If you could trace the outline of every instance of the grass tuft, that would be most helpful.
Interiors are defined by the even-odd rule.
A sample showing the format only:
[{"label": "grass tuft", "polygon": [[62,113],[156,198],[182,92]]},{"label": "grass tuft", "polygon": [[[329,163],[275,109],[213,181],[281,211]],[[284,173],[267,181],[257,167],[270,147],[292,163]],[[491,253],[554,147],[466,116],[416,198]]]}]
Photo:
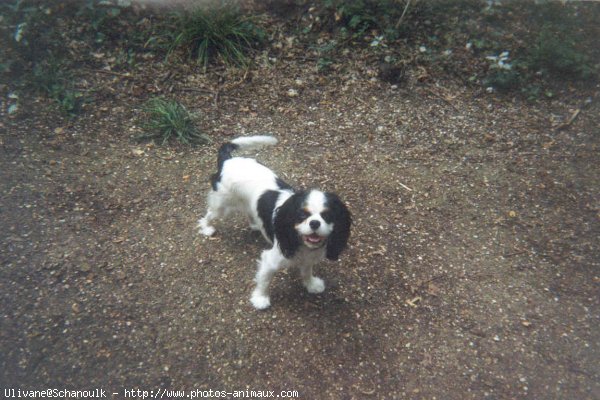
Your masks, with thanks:
[{"label": "grass tuft", "polygon": [[159,97],[148,100],[143,109],[147,116],[147,120],[143,124],[143,128],[148,132],[138,137],[139,140],[153,140],[163,144],[171,139],[175,139],[181,143],[186,144],[204,144],[210,142],[210,138],[206,135],[198,132],[194,122],[194,117],[185,107],[175,100],[169,100]]},{"label": "grass tuft", "polygon": [[206,69],[209,62],[216,58],[229,65],[245,66],[249,63],[247,54],[261,42],[265,39],[266,34],[255,22],[255,18],[242,15],[237,8],[230,5],[226,5],[215,9],[197,9],[193,11],[179,14],[176,22],[178,29],[169,50],[169,56],[176,48],[182,48],[187,52],[190,59],[194,59]]}]

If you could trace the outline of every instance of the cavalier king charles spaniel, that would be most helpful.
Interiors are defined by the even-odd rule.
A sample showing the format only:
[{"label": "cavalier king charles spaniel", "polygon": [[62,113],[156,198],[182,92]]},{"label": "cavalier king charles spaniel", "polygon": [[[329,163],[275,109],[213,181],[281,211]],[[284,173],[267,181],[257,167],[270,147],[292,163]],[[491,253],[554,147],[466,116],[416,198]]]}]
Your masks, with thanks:
[{"label": "cavalier king charles spaniel", "polygon": [[209,237],[215,233],[213,221],[228,214],[232,211],[239,211],[249,216],[250,226],[253,230],[260,230],[265,239],[274,246],[270,249],[262,252],[255,279],[256,285],[251,296],[251,302],[256,309],[265,309],[270,306],[269,285],[274,275],[279,269],[295,266],[299,267],[303,283],[309,293],[322,293],[325,287],[323,280],[313,275],[313,266],[323,259],[336,260],[345,248],[350,234],[351,215],[348,209],[338,196],[332,193],[315,190],[302,191],[294,189],[282,180],[271,170],[253,159],[232,156],[233,150],[248,150],[278,143],[277,139],[271,136],[251,136],[234,139],[220,147],[217,160],[217,171],[211,178],[212,189],[209,193],[207,201],[208,207],[206,215],[198,221],[198,226],[201,233]]}]

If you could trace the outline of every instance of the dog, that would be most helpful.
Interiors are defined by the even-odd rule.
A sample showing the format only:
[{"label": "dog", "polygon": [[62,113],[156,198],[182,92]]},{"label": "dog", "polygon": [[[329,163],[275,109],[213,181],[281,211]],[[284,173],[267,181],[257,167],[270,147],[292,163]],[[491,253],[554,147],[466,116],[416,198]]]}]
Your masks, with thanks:
[{"label": "dog", "polygon": [[272,247],[261,254],[255,278],[256,285],[250,299],[255,308],[261,310],[270,307],[269,286],[275,273],[281,268],[299,267],[303,284],[309,293],[320,293],[324,291],[325,285],[322,279],[313,275],[313,266],[324,259],[337,260],[342,252],[347,247],[352,221],[351,214],[347,207],[336,194],[317,190],[295,190],[281,179],[271,170],[254,159],[241,157],[233,157],[232,152],[238,150],[250,150],[277,144],[277,139],[271,136],[258,135],[233,139],[220,147],[217,159],[217,171],[211,178],[211,188],[207,200],[208,209],[206,215],[198,221],[198,227],[201,234],[211,237],[215,232],[214,221],[234,211],[242,212],[248,216],[251,230],[259,230]]}]

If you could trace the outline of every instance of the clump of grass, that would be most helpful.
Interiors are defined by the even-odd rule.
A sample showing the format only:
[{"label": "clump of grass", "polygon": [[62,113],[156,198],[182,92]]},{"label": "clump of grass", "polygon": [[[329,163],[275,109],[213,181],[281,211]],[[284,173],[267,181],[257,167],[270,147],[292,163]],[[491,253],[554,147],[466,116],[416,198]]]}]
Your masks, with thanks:
[{"label": "clump of grass", "polygon": [[227,64],[241,66],[245,66],[249,63],[247,55],[258,44],[264,40],[266,34],[256,23],[255,18],[242,15],[238,9],[230,5],[226,5],[215,9],[197,9],[193,11],[179,14],[176,22],[178,29],[169,50],[170,55],[176,48],[183,48],[191,59],[194,59],[206,69],[209,62],[216,58]]},{"label": "clump of grass", "polygon": [[182,105],[178,101],[156,97],[148,101],[145,105],[143,109],[148,119],[143,123],[143,128],[148,132],[138,137],[139,140],[154,140],[164,144],[170,139],[174,139],[185,144],[202,144],[210,142],[210,138],[206,135],[198,131],[195,125],[194,116]]}]

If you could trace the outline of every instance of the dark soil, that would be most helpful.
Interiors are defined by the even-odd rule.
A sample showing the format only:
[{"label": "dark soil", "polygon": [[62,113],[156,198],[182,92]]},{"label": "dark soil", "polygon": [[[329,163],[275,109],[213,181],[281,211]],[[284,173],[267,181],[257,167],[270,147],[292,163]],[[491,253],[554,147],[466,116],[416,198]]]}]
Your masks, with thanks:
[{"label": "dark soil", "polygon": [[[1,268],[0,273],[0,388],[28,390],[105,388],[109,398],[123,398],[127,390],[246,390],[297,391],[301,399],[600,399],[600,101],[596,84],[581,89],[565,82],[554,99],[531,102],[519,96],[489,94],[431,66],[406,65],[404,79],[396,86],[380,79],[366,47],[346,53],[330,73],[317,73],[314,59],[301,47],[285,50],[287,33],[281,33],[283,50],[265,61],[261,54],[252,70],[215,68],[206,73],[189,63],[163,63],[163,56],[147,56],[130,72],[91,67],[81,68],[78,82],[96,88],[95,99],[73,120],[54,112],[50,99],[34,95],[24,100],[16,116],[2,111],[0,165]],[[268,132],[280,139],[279,145],[258,153],[256,157],[297,187],[315,187],[337,192],[349,206],[355,219],[349,248],[338,262],[324,262],[316,269],[327,285],[323,295],[307,295],[295,271],[280,272],[272,282],[272,307],[263,313],[253,309],[249,301],[257,257],[268,244],[239,217],[220,222],[215,238],[199,236],[195,224],[205,210],[205,197],[216,162],[216,148],[231,137]],[[200,127],[215,140],[209,147],[137,144],[143,101],[155,93],[175,98],[200,115]]]}]

